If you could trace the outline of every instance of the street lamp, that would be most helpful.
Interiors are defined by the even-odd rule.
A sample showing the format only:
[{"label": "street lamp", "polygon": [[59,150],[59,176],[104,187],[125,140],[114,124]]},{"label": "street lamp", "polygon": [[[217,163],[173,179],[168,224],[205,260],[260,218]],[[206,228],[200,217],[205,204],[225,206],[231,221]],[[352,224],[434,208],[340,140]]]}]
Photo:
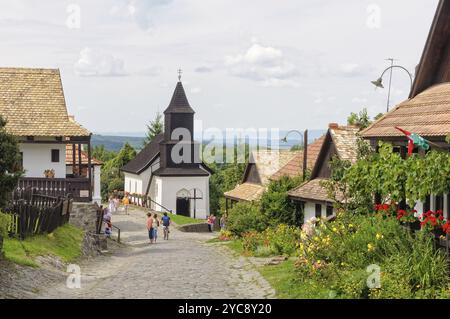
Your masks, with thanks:
[{"label": "street lamp", "polygon": [[[405,71],[406,71],[410,78],[410,84],[412,89],[413,81],[413,77],[411,73],[404,67],[399,65],[391,65],[383,71],[381,75],[377,80],[371,81],[372,84],[379,88],[384,88],[382,81],[382,79],[385,73],[389,70],[391,70],[395,68],[399,68]],[[389,111],[390,93],[391,82],[389,82],[389,88],[387,104],[387,112]]]},{"label": "street lamp", "polygon": [[304,179],[306,175],[307,163],[307,147],[308,141],[307,143],[308,135],[308,130],[305,130],[304,133],[301,132],[297,130],[291,130],[287,132],[287,134],[280,140],[284,143],[287,143],[287,139],[290,133],[297,133],[302,137],[303,141],[303,177]]}]

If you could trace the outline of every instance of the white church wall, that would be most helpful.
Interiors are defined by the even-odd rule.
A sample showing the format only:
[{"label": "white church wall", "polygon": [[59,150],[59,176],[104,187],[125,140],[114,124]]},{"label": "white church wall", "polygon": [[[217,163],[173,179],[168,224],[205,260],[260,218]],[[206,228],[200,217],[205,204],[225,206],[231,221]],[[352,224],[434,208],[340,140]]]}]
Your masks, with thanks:
[{"label": "white church wall", "polygon": [[132,194],[136,193],[137,194],[142,194],[142,180],[139,175],[124,172],[124,188],[125,192]]},{"label": "white church wall", "polygon": [[[156,188],[158,189],[156,199],[157,202],[176,213],[176,202],[177,194],[180,190],[185,189],[189,191],[191,196],[193,196],[193,189],[196,188],[202,193],[202,199],[196,199],[196,211],[195,218],[205,219],[209,214],[209,176],[185,177],[179,177],[161,177],[155,178]],[[194,217],[194,207],[193,200],[191,200],[190,209],[191,218]],[[161,211],[161,207],[157,207],[156,210]]]},{"label": "white church wall", "polygon": [[[65,160],[66,152],[66,144],[46,144],[20,143],[19,148],[23,155],[23,166],[25,170],[24,177],[44,177],[44,171],[48,169],[53,169],[55,172],[55,178],[66,178],[66,164]],[[52,162],[51,159],[52,149],[59,149],[59,162]]]}]

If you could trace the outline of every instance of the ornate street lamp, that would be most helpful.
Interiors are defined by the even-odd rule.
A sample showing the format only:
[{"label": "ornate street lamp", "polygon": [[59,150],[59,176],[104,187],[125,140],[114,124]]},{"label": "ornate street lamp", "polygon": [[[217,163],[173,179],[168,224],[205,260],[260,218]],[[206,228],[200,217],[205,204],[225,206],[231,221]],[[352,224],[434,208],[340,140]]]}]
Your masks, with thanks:
[{"label": "ornate street lamp", "polygon": [[[383,71],[381,75],[377,80],[371,81],[372,84],[379,88],[384,88],[382,81],[382,79],[385,73],[389,70],[391,70],[395,68],[399,68],[405,71],[406,71],[410,78],[410,84],[412,89],[413,81],[413,77],[411,73],[404,67],[399,65],[391,65]],[[390,93],[391,85],[391,81],[389,81],[389,88],[387,104],[387,112],[389,111]],[[392,61],[394,60],[392,59],[388,59]],[[391,72],[391,77],[392,75],[392,70]]]},{"label": "ornate street lamp", "polygon": [[308,135],[308,130],[305,130],[304,133],[301,132],[297,130],[291,130],[287,132],[287,134],[280,140],[284,143],[287,143],[287,139],[290,133],[297,133],[302,137],[303,141],[303,145],[301,144],[299,145],[303,146],[303,177],[304,179],[306,175],[307,165],[307,147],[308,141],[307,143]]}]

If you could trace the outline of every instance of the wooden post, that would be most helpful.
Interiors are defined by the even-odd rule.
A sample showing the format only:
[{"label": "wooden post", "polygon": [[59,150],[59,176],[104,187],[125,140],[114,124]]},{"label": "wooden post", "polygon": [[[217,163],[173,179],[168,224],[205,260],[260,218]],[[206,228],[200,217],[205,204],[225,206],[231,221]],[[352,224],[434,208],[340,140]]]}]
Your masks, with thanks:
[{"label": "wooden post", "polygon": [[79,143],[78,146],[78,175],[81,176],[82,176],[82,167],[81,150],[81,143]]},{"label": "wooden post", "polygon": [[92,192],[93,188],[92,181],[93,183],[92,174],[91,149],[90,136],[87,144],[88,150],[88,166],[87,171],[89,182],[89,201],[92,201]]},{"label": "wooden post", "polygon": [[72,143],[72,154],[73,152],[72,157],[72,173],[74,176],[75,178],[75,172],[76,156],[75,158],[76,154],[75,154],[76,152],[75,145],[76,144]]}]

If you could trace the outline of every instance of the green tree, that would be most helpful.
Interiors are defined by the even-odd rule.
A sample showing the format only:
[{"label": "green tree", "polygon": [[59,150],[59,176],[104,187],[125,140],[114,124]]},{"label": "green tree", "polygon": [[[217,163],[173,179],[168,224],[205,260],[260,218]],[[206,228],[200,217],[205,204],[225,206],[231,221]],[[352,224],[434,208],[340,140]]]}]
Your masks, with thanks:
[{"label": "green tree", "polygon": [[5,128],[6,122],[0,115],[0,207],[4,206],[9,195],[16,186],[19,178],[22,173],[21,168],[18,164],[20,159],[20,156],[18,144],[15,138],[11,135],[7,133]]},{"label": "green tree", "polygon": [[145,139],[143,142],[144,146],[151,142],[157,135],[163,132],[164,128],[163,118],[161,113],[157,112],[154,120],[150,121],[150,122],[147,126],[147,131]]},{"label": "green tree", "polygon": [[263,194],[260,202],[261,210],[269,221],[273,224],[280,224],[299,225],[302,220],[301,216],[295,216],[295,207],[289,199],[288,196],[288,192],[294,188],[300,185],[303,180],[301,177],[290,178],[285,176],[276,181],[271,181],[266,192]]},{"label": "green tree", "polygon": [[95,159],[99,160],[103,162],[106,162],[114,158],[117,154],[116,152],[107,150],[104,145],[96,145],[92,150],[92,157],[97,158]]},{"label": "green tree", "polygon": [[363,108],[363,110],[358,113],[351,112],[350,116],[348,116],[347,120],[347,124],[349,125],[353,125],[358,127],[361,129],[363,129],[367,127],[371,124],[370,118],[367,111],[367,108]]},{"label": "green tree", "polygon": [[260,211],[259,205],[253,203],[243,202],[238,202],[229,212],[227,223],[227,229],[237,236],[241,236],[243,233],[251,231],[261,231],[265,230],[268,226],[268,222],[264,215]]}]

